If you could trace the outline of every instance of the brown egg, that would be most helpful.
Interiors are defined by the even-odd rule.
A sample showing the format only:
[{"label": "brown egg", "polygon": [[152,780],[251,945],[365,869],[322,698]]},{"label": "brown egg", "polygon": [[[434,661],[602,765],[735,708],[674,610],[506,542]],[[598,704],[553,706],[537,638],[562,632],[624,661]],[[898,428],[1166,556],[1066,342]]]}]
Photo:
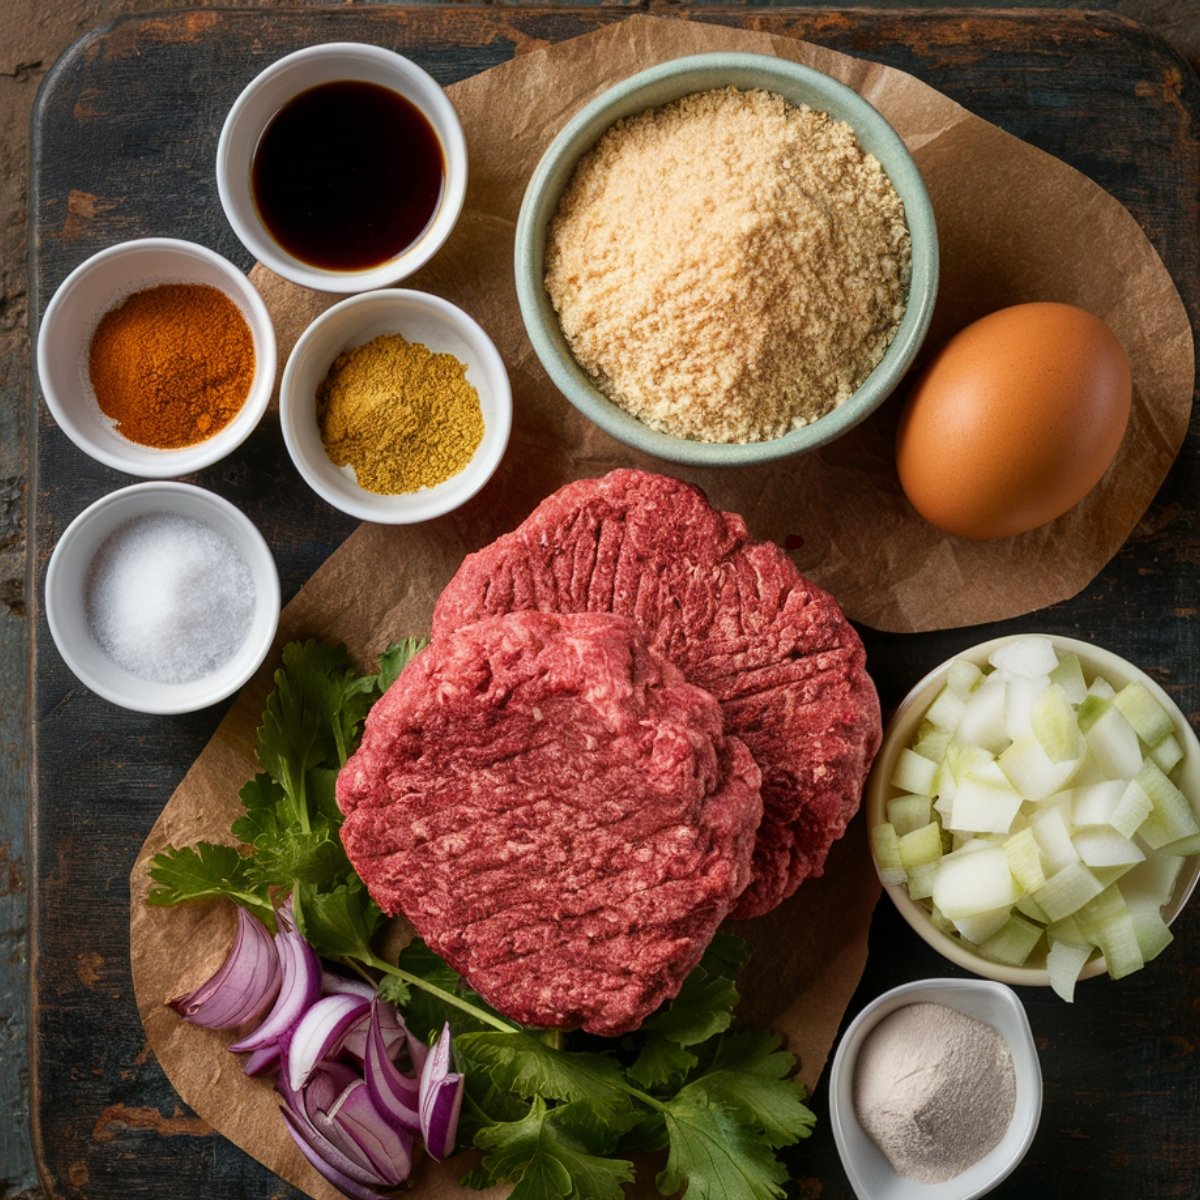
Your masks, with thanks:
[{"label": "brown egg", "polygon": [[948,533],[975,539],[1004,538],[1035,528],[1067,512],[1098,483],[1115,456],[1127,426],[1131,404],[1131,371],[1122,345],[1103,321],[1078,307],[1056,303],[1026,303],[994,312],[961,330],[940,348],[914,385],[902,411],[896,443],[896,460],[901,483],[911,503],[926,520]]}]

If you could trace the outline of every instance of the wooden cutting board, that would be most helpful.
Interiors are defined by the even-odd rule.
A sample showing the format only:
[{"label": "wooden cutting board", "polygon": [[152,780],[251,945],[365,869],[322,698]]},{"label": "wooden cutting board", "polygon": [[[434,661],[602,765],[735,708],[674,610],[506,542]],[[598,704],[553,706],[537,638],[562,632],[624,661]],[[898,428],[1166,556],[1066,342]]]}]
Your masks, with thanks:
[{"label": "wooden cutting board", "polygon": [[[57,656],[35,599],[32,813],[33,1105],[35,1152],[52,1196],[206,1199],[297,1195],[185,1111],[145,1047],[129,983],[127,877],[130,863],[164,802],[217,723],[220,709],[175,719],[146,717],[113,708],[78,685]],[[159,233],[197,240],[250,267],[219,208],[212,171],[219,126],[238,91],[256,71],[286,52],[322,40],[364,40],[396,48],[449,84],[530,49],[625,19],[625,8],[379,7],[363,9],[207,12],[124,20],[79,42],[49,74],[35,112],[32,172],[32,305],[35,319],[71,267],[112,242]],[[1062,12],[875,11],[825,12],[720,5],[695,9],[689,17],[796,36],[894,65],[920,77],[981,115],[1083,170],[1127,205],[1146,230],[1177,282],[1196,327],[1200,314],[1200,239],[1197,235],[1199,87],[1187,67],[1143,29],[1109,15]],[[1197,1195],[1200,1026],[1192,965],[1200,956],[1200,908],[1177,924],[1177,942],[1152,969],[1116,985],[1090,985],[1071,1009],[1041,990],[1022,993],[1043,1053],[1046,1100],[1041,1132],[1023,1168],[995,1195],[1073,1198],[1085,1193],[1164,1199]],[[1165,486],[1128,545],[1081,597],[1018,622],[916,637],[866,636],[885,709],[927,668],[996,630],[1048,629],[1115,647],[1167,684],[1186,713],[1200,712],[1196,597],[1200,594],[1200,432],[1193,429]],[[273,545],[288,598],[354,526],[313,497],[294,474],[275,424],[268,421],[238,454],[195,478],[243,507]],[[37,587],[56,537],[74,515],[100,495],[132,481],[85,458],[53,425],[36,395],[28,452],[33,510],[30,544]],[[868,971],[851,1011],[895,983],[953,972],[882,907],[876,916]],[[791,1158],[796,1197],[850,1198],[825,1119]]]}]

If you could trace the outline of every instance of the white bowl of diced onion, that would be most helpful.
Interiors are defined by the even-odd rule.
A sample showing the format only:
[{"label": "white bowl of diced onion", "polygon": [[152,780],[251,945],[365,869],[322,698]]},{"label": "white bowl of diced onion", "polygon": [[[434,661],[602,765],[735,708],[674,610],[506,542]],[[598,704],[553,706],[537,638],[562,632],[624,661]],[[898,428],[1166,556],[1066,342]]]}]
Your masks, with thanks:
[{"label": "white bowl of diced onion", "polygon": [[1055,635],[1014,635],[977,645],[928,673],[907,695],[890,721],[867,787],[867,810],[873,856],[885,889],[911,927],[943,956],[976,974],[1013,985],[1050,986],[1070,1000],[1076,981],[1107,972],[1117,979],[1148,962],[1172,940],[1168,927],[1183,908],[1200,878],[1200,742],[1177,706],[1155,681],[1123,658],[1089,643]]}]

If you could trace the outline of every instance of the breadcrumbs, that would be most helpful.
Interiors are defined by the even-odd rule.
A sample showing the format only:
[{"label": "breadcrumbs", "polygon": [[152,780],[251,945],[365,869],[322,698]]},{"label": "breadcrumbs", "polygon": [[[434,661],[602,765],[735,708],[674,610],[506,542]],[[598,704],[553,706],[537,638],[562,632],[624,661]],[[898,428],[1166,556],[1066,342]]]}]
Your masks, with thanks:
[{"label": "breadcrumbs", "polygon": [[880,360],[904,313],[912,249],[901,200],[877,160],[863,151],[848,124],[761,90],[744,92],[731,88],[698,93],[615,124],[580,162],[547,236],[546,286],[573,355],[608,396],[656,431],[705,442],[754,442],[772,439],[817,419],[848,399]]}]

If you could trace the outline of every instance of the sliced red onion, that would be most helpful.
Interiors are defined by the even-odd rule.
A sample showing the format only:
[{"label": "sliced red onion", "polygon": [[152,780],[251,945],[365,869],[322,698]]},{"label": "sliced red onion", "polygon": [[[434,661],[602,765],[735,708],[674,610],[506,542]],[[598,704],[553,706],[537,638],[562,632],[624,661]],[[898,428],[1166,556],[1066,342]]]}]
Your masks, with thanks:
[{"label": "sliced red onion", "polygon": [[279,959],[266,926],[254,915],[239,906],[236,936],[228,955],[213,976],[193,992],[170,1001],[169,1005],[190,1022],[207,1028],[225,1030],[234,1028],[260,1018],[279,993],[282,975]]},{"label": "sliced red onion", "polygon": [[411,1172],[413,1139],[411,1134],[392,1125],[386,1115],[375,1108],[363,1079],[355,1079],[344,1091],[329,1111],[327,1119],[367,1157],[372,1167],[391,1185],[397,1185],[407,1179]]},{"label": "sliced red onion", "polygon": [[318,998],[321,981],[320,959],[295,928],[285,907],[278,910],[279,931],[275,936],[275,945],[282,968],[282,981],[275,1005],[262,1023],[252,1034],[228,1048],[240,1054],[258,1050],[286,1035]]},{"label": "sliced red onion", "polygon": [[428,1153],[437,1161],[441,1161],[454,1152],[457,1136],[457,1128],[463,1095],[464,1079],[461,1073],[451,1072],[452,1052],[450,1027],[446,1022],[441,1035],[429,1053],[421,1070],[419,1089],[419,1114],[421,1131]]},{"label": "sliced red onion", "polygon": [[286,1127],[304,1156],[319,1173],[351,1200],[386,1200],[384,1193],[359,1182],[349,1173],[341,1169],[336,1164],[341,1155],[321,1137],[324,1146],[319,1148],[319,1144],[310,1131],[304,1128],[294,1115],[286,1108],[281,1108]]},{"label": "sliced red onion", "polygon": [[320,1061],[334,1058],[339,1051],[347,1030],[369,1010],[371,1001],[357,994],[337,993],[317,1000],[301,1017],[292,1034],[287,1054],[287,1070],[290,1088],[297,1090],[303,1087],[316,1064]]},{"label": "sliced red onion", "polygon": [[244,1073],[248,1076],[256,1076],[265,1073],[278,1067],[282,1056],[282,1045],[278,1042],[274,1042],[251,1053],[244,1066]]},{"label": "sliced red onion", "polygon": [[374,998],[376,991],[375,987],[365,981],[336,974],[327,970],[322,970],[321,989],[322,995],[339,994],[343,993],[361,996],[369,1001]]},{"label": "sliced red onion", "polygon": [[353,1070],[343,1064],[329,1062],[319,1064],[306,1088],[294,1093],[288,1085],[286,1072],[282,1072],[277,1080],[277,1088],[284,1099],[297,1128],[309,1146],[337,1170],[364,1185],[379,1187],[386,1186],[386,1181],[372,1166],[370,1160],[341,1129],[330,1122],[327,1114],[347,1087],[360,1078]]},{"label": "sliced red onion", "polygon": [[375,1000],[371,1007],[364,1060],[364,1076],[369,1094],[376,1108],[398,1126],[415,1132],[420,1129],[418,1081],[403,1074],[393,1061],[391,1051],[386,1043],[383,1022],[383,1010],[392,1007]]},{"label": "sliced red onion", "polygon": [[[408,1031],[392,1003],[381,1000],[379,1007],[379,1020],[388,1056],[394,1060],[400,1046],[406,1044],[409,1037]],[[367,1042],[370,1024],[370,1014],[363,1018],[349,1031],[343,1043],[343,1051],[361,1061],[365,1059]]]}]

